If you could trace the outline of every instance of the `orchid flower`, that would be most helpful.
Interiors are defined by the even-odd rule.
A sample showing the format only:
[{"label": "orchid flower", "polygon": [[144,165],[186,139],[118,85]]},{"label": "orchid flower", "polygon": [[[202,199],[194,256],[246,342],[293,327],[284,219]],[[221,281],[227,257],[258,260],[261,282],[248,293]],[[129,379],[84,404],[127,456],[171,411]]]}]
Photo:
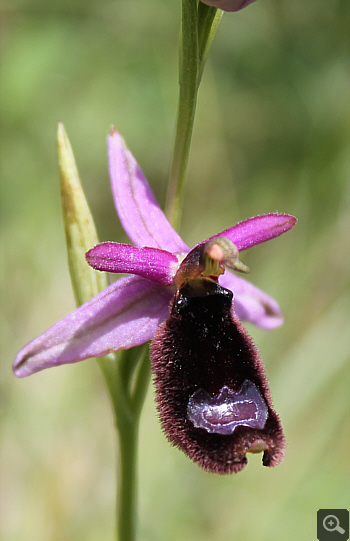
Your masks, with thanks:
[{"label": "orchid flower", "polygon": [[[17,355],[14,365],[14,373],[20,377],[27,376],[46,368],[106,355],[110,352],[134,347],[151,340],[160,324],[168,317],[170,304],[176,290],[174,279],[184,257],[191,252],[185,243],[171,226],[157,202],[148,183],[135,159],[125,145],[123,138],[113,129],[108,139],[110,175],[113,195],[119,218],[126,232],[135,245],[105,242],[91,249],[86,256],[88,263],[97,269],[120,273],[130,273],[129,277],[121,278],[57,323],[27,345]],[[268,295],[245,280],[227,271],[219,277],[220,285],[234,292],[234,312],[239,319],[251,322],[264,329],[271,329],[284,323],[278,303]],[[230,241],[241,251],[260,243],[278,236],[292,228],[297,220],[290,215],[273,213],[248,219],[202,242],[198,246],[215,238],[224,237]]]},{"label": "orchid flower", "polygon": [[204,3],[210,6],[212,6],[220,9],[226,11],[232,12],[241,10],[256,0],[200,0]]}]

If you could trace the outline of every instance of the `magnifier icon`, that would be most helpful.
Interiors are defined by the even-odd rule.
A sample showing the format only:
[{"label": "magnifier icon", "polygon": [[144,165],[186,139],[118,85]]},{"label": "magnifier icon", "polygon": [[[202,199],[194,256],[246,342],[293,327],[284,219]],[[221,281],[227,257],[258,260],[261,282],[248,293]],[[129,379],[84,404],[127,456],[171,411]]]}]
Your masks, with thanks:
[{"label": "magnifier icon", "polygon": [[336,531],[341,534],[345,534],[345,531],[340,525],[338,517],[334,515],[327,515],[323,520],[323,525],[324,529],[330,532]]}]

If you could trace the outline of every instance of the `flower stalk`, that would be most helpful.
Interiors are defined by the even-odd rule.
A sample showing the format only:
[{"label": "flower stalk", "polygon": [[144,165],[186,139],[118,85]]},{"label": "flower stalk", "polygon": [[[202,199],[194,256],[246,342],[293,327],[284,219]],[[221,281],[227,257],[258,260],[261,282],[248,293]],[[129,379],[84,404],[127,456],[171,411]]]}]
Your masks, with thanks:
[{"label": "flower stalk", "polygon": [[216,31],[222,15],[221,11],[215,8],[207,6],[196,0],[182,0],[182,29],[180,51],[179,74],[179,98],[176,131],[173,156],[170,172],[166,208],[166,214],[174,228],[178,228],[180,222],[186,176],[196,108],[198,90],[207,56]]},{"label": "flower stalk", "polygon": [[[119,460],[117,464],[117,540],[122,541],[134,541],[136,537],[137,519],[137,460],[139,425],[140,417],[150,378],[150,371],[148,349],[148,345],[121,352],[117,368],[118,372],[116,380],[116,396],[117,402],[114,407],[119,446]],[[133,379],[136,371],[135,382]],[[131,355],[135,359],[130,359]]]}]

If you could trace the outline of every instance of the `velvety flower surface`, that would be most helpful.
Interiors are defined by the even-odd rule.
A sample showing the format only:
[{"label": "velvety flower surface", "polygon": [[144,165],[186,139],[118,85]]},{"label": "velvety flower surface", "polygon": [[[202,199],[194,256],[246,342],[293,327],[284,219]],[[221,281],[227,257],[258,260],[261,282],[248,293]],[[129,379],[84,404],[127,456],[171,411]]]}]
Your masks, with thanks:
[{"label": "velvety flower surface", "polygon": [[285,440],[280,419],[273,407],[268,383],[259,353],[248,333],[232,312],[232,292],[224,288],[211,279],[199,278],[188,279],[173,298],[168,319],[158,327],[150,349],[158,411],[162,427],[169,441],[205,470],[212,473],[227,474],[240,472],[247,464],[247,453],[263,453],[263,466],[274,466],[281,462],[284,454]]},{"label": "velvety flower surface", "polygon": [[[114,129],[108,138],[111,184],[116,207],[121,223],[134,245],[105,242],[94,247],[86,255],[88,263],[96,269],[120,273],[131,273],[129,277],[119,279],[24,347],[17,356],[14,365],[14,371],[17,376],[23,377],[49,367],[80,361],[87,358],[102,356],[110,352],[139,345],[152,339],[158,327],[169,316],[169,307],[176,290],[174,279],[181,260],[190,250],[168,221],[156,200],[140,168],[119,134]],[[235,316],[266,329],[271,329],[284,323],[278,303],[268,295],[245,280],[227,271],[219,279],[220,284],[234,293],[234,306]],[[274,213],[255,217],[244,221],[210,238],[224,237],[233,242],[239,251],[276,237],[289,230],[295,225],[296,219],[291,215]]]},{"label": "velvety flower surface", "polygon": [[256,0],[200,0],[204,3],[210,6],[212,6],[221,9],[225,11],[233,12],[238,11],[244,8],[254,2]]}]

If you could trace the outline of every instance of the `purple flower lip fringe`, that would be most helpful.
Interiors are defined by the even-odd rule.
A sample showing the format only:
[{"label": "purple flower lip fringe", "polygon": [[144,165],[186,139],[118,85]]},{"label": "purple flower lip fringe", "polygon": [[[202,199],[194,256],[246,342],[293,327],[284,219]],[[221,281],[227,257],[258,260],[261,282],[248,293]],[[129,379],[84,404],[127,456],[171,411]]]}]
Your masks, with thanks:
[{"label": "purple flower lip fringe", "polygon": [[268,384],[260,356],[250,336],[232,312],[232,293],[209,279],[196,279],[200,284],[188,281],[174,297],[169,318],[159,327],[151,345],[151,355],[157,403],[162,427],[169,441],[180,449],[207,471],[222,474],[240,471],[247,463],[246,452],[263,452],[263,464],[270,467],[278,464],[283,459],[285,440],[279,418],[273,408]]}]

